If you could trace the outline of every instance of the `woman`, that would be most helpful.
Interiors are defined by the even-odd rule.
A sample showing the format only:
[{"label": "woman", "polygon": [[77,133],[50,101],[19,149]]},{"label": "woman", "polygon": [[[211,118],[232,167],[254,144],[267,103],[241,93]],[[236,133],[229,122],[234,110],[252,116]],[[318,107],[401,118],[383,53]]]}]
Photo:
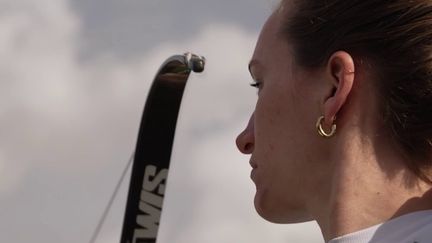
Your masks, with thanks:
[{"label": "woman", "polygon": [[246,128],[237,138],[237,146],[242,153],[251,154],[250,163],[253,169],[250,175],[256,186],[255,208],[262,217],[274,223],[293,223],[317,220],[326,242],[432,242],[432,27],[432,0],[325,0],[285,0],[267,21],[261,33],[249,68],[254,81],[252,85],[258,88],[258,98],[255,110]]}]

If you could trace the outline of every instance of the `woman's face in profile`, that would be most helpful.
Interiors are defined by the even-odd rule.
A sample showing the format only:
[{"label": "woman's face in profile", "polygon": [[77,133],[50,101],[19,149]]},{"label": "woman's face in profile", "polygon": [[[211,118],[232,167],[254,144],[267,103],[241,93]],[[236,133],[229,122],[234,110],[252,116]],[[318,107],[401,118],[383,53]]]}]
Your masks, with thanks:
[{"label": "woman's face in profile", "polygon": [[321,169],[324,165],[320,146],[322,139],[318,137],[315,128],[316,119],[322,114],[320,99],[317,91],[320,85],[318,72],[307,72],[296,66],[292,57],[292,50],[287,40],[282,37],[279,32],[281,21],[278,10],[269,19],[263,28],[257,43],[250,66],[250,72],[258,87],[258,98],[254,112],[247,127],[237,138],[237,144],[240,151],[246,154],[251,154],[250,162],[253,169],[251,177],[256,186],[255,207],[258,213],[267,220],[278,223],[300,222],[311,220],[306,210],[309,203],[313,203],[312,199],[317,193],[321,193],[320,187]]}]

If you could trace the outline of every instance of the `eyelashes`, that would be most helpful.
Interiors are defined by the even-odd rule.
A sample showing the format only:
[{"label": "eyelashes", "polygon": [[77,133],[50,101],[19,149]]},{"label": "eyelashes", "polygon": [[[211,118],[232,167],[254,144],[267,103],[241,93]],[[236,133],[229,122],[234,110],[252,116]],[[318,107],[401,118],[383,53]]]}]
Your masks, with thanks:
[{"label": "eyelashes", "polygon": [[257,95],[259,95],[260,91],[262,88],[262,83],[261,81],[253,80],[253,82],[249,84],[251,85],[249,86],[256,88],[257,92]]},{"label": "eyelashes", "polygon": [[259,81],[252,81],[254,82],[250,83],[250,86],[256,88],[260,89],[258,88],[260,88],[262,83]]}]

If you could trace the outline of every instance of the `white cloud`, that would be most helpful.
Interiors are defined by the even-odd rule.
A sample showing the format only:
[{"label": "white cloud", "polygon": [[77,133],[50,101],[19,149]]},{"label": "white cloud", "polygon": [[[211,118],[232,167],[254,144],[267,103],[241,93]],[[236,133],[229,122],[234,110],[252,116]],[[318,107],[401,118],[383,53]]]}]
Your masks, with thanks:
[{"label": "white cloud", "polygon": [[[234,142],[236,134],[246,122],[256,99],[255,91],[248,87],[247,63],[252,53],[257,33],[250,33],[237,26],[217,24],[208,25],[199,34],[181,42],[174,39],[142,54],[142,58],[121,60],[107,53],[88,60],[81,60],[78,53],[83,40],[80,32],[83,23],[70,9],[67,1],[28,1],[1,3],[5,10],[0,13],[0,56],[0,103],[0,117],[2,125],[0,144],[0,216],[0,242],[86,242],[133,147],[144,102],[152,79],[160,64],[170,55],[190,50],[205,56],[208,61],[205,73],[191,76],[184,98],[178,126],[161,232],[160,242],[260,242],[264,241],[285,242],[294,239],[305,242],[317,242],[319,233],[313,224],[298,226],[278,226],[264,222],[254,212],[252,201],[254,191],[249,176],[247,158],[236,152]],[[98,242],[117,242],[123,215],[125,187],[123,189]],[[22,228],[28,228],[27,234],[20,234]],[[309,236],[314,229],[316,236]]]}]

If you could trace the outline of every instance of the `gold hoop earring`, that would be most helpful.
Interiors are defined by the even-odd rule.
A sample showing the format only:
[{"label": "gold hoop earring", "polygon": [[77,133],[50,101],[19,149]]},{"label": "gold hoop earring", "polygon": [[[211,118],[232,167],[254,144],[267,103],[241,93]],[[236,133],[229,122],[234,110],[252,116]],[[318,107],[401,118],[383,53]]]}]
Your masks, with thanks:
[{"label": "gold hoop earring", "polygon": [[317,121],[316,125],[317,131],[318,129],[318,134],[323,137],[328,138],[332,137],[335,134],[336,130],[336,123],[335,125],[334,121],[331,127],[331,131],[328,133],[325,131],[324,130],[322,126],[322,121],[324,120],[324,116],[320,116]]}]

